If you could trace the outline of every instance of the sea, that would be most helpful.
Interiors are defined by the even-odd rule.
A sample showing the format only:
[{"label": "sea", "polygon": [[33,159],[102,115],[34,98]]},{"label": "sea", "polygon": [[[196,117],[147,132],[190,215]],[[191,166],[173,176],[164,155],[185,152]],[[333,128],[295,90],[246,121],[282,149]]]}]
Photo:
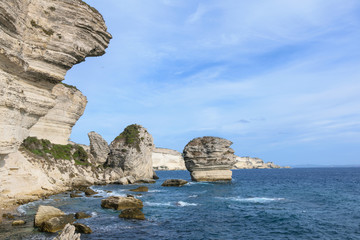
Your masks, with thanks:
[{"label": "sea", "polygon": [[[70,198],[68,193],[58,194],[47,199],[30,203],[19,207],[18,210],[27,221],[27,225],[15,227],[5,224],[0,225],[0,239],[53,239],[57,234],[40,233],[32,227],[34,215],[39,205],[50,205],[58,208],[69,214],[81,211],[91,214],[92,218],[84,219],[77,221],[89,226],[93,230],[93,234],[82,234],[81,239],[142,239],[146,240],[151,239],[187,239],[267,239],[360,239],[360,168],[296,168],[292,169],[273,169],[233,170],[233,180],[229,182],[191,182],[190,176],[187,171],[158,171],[157,175],[161,178],[154,184],[139,184],[148,187],[149,191],[136,196],[143,201],[146,220],[126,220],[118,217],[120,211],[100,208],[101,199],[111,196],[124,196],[135,193],[128,191],[137,187],[137,185],[115,185],[95,186],[91,188],[100,193],[98,198],[90,197]],[[162,187],[161,185],[165,179],[184,179],[190,181],[187,185],[180,187]]]}]

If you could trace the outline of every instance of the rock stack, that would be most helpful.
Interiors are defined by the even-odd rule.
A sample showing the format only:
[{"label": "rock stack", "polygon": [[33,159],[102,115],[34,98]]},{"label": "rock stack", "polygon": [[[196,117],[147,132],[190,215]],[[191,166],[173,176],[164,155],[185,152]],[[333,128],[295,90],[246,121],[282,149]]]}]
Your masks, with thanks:
[{"label": "rock stack", "polygon": [[185,164],[188,171],[190,171],[191,176],[192,180],[197,181],[230,181],[232,178],[232,174],[231,169],[235,163],[235,159],[234,150],[230,148],[232,142],[228,140],[216,137],[202,137],[194,139],[188,143],[185,147],[183,152]]}]

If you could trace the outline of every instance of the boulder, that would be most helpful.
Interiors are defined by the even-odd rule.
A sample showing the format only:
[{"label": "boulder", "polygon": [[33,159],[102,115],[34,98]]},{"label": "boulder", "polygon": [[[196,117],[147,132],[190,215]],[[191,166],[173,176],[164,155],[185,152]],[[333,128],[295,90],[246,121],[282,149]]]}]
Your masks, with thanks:
[{"label": "boulder", "polygon": [[133,209],[124,209],[119,216],[121,218],[130,219],[145,220],[145,217],[143,213],[140,209],[136,208],[131,208]]},{"label": "boulder", "polygon": [[92,218],[90,217],[92,216],[83,212],[78,212],[75,214],[75,218],[78,219]]},{"label": "boulder", "polygon": [[109,153],[110,153],[110,149],[107,142],[103,139],[101,135],[93,131],[91,132],[89,132],[88,135],[90,142],[90,153],[94,156],[96,163],[103,165],[106,161]]},{"label": "boulder", "polygon": [[230,181],[232,178],[232,174],[231,170],[236,161],[235,160],[234,150],[230,148],[232,142],[228,140],[222,138],[214,137],[202,137],[200,138],[196,138],[189,142],[185,147],[183,152],[186,168],[190,172],[192,180],[197,181]]},{"label": "boulder", "polygon": [[39,229],[39,231],[43,232],[47,232],[54,233],[61,230],[69,223],[73,223],[75,220],[74,215],[72,214],[68,215],[65,215],[57,217],[54,217],[42,223]]},{"label": "boulder", "polygon": [[129,184],[128,179],[125,177],[124,177],[120,179],[118,179],[120,180],[116,183],[122,185],[126,185]]},{"label": "boulder", "polygon": [[62,231],[60,235],[54,238],[53,240],[80,240],[80,238],[81,234],[77,233],[75,233],[76,227],[70,224],[67,224]]},{"label": "boulder", "polygon": [[86,225],[78,223],[76,223],[72,225],[75,226],[76,232],[78,233],[87,234],[91,234],[92,232],[91,228]]},{"label": "boulder", "polygon": [[130,191],[135,192],[148,192],[148,187],[144,186],[141,186],[135,189],[131,189]]},{"label": "boulder", "polygon": [[75,193],[71,193],[70,196],[70,198],[75,198],[82,197],[82,195]]},{"label": "boulder", "polygon": [[39,227],[46,221],[54,217],[57,217],[65,215],[65,213],[59,209],[56,208],[51,206],[46,206],[40,205],[35,216],[34,225],[35,227]]},{"label": "boulder", "polygon": [[159,178],[154,170],[153,171],[153,179],[155,180],[159,179]]},{"label": "boulder", "polygon": [[91,196],[99,193],[95,191],[90,188],[86,188],[84,191],[85,195],[87,196]]},{"label": "boulder", "polygon": [[132,176],[127,176],[126,178],[129,184],[131,184],[135,183],[136,179]]},{"label": "boulder", "polygon": [[17,226],[26,224],[26,221],[22,220],[16,220],[12,222],[12,226]]},{"label": "boulder", "polygon": [[164,181],[162,185],[160,186],[171,187],[179,187],[184,185],[188,183],[186,180],[178,179],[169,179],[165,181]]},{"label": "boulder", "polygon": [[146,129],[139,125],[133,124],[134,125],[127,126],[121,134],[117,137],[114,140],[110,145],[110,152],[105,165],[113,168],[120,167],[123,171],[125,176],[132,176],[136,179],[143,178],[153,178],[152,156],[152,152],[154,147],[153,139]]},{"label": "boulder", "polygon": [[118,210],[121,210],[131,208],[143,208],[143,204],[142,201],[133,197],[124,197],[116,196],[112,196],[110,197],[102,200],[101,203],[101,207],[106,208]]}]

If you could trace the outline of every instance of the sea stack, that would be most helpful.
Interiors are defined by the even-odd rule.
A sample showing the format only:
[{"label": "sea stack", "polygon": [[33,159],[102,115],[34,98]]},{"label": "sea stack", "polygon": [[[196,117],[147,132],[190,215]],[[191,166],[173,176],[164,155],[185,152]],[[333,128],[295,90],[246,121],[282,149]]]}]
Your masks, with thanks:
[{"label": "sea stack", "polygon": [[125,176],[132,176],[136,179],[153,179],[152,153],[154,148],[153,138],[146,129],[139,125],[134,124],[126,127],[122,133],[117,137],[113,141],[110,145],[110,152],[105,165],[106,166],[114,168],[121,168],[124,172]]},{"label": "sea stack", "polygon": [[234,150],[230,148],[232,142],[228,140],[222,138],[214,137],[202,137],[200,138],[196,138],[189,142],[185,147],[183,151],[185,164],[187,169],[190,173],[193,181],[232,181],[232,174],[231,169],[235,163],[235,159]]}]

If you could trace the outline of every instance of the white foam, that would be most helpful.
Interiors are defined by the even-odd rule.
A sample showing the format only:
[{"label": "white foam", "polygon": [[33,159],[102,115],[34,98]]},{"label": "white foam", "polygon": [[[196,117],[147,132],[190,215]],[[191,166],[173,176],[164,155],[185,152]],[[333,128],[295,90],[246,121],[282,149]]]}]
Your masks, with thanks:
[{"label": "white foam", "polygon": [[191,206],[195,206],[199,205],[195,203],[191,203],[180,201],[175,204],[182,207]]},{"label": "white foam", "polygon": [[94,217],[95,217],[99,214],[96,212],[91,212],[91,216]]},{"label": "white foam", "polygon": [[258,197],[245,198],[239,197],[230,197],[226,198],[220,198],[223,199],[230,200],[240,202],[245,202],[260,203],[264,203],[276,201],[281,201],[286,199],[284,198],[276,198]]},{"label": "white foam", "polygon": [[150,202],[144,202],[144,205],[147,206],[170,206],[172,205],[171,202],[162,203]]},{"label": "white foam", "polygon": [[189,198],[195,198],[199,196],[195,194],[196,195],[190,195]]},{"label": "white foam", "polygon": [[163,192],[167,192],[163,190],[150,190],[148,192],[152,193]]}]

